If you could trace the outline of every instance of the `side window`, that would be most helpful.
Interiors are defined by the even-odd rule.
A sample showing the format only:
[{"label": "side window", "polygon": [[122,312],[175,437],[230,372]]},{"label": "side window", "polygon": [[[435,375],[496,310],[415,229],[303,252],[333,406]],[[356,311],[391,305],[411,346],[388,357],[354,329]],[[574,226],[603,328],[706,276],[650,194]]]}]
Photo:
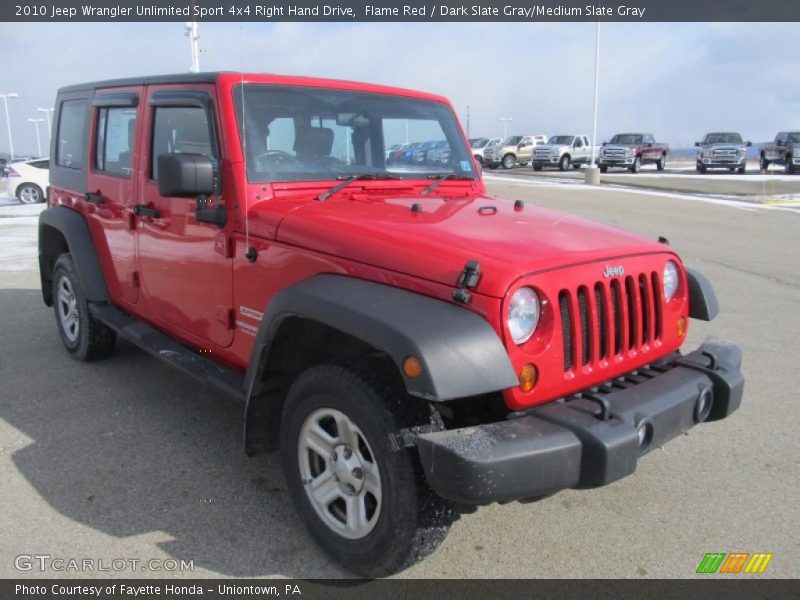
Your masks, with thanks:
[{"label": "side window", "polygon": [[111,174],[126,177],[130,177],[132,151],[134,144],[136,117],[136,108],[101,108],[98,113],[95,152],[95,166],[97,170]]},{"label": "side window", "polygon": [[532,138],[529,136],[527,136],[522,138],[521,142],[523,146],[530,146],[532,143]]},{"label": "side window", "polygon": [[211,132],[211,127],[206,109],[198,107],[156,107],[155,111],[151,146],[150,167],[151,179],[158,180],[157,168],[158,156],[165,153],[199,153],[213,159],[217,158]]},{"label": "side window", "polygon": [[581,137],[576,137],[574,141],[576,147],[578,148],[583,147],[583,141]]},{"label": "side window", "polygon": [[67,100],[62,103],[59,114],[58,131],[58,143],[56,147],[56,165],[76,169],[83,169],[84,148],[86,128],[86,100]]},{"label": "side window", "polygon": [[644,143],[654,143],[654,139],[652,135],[645,135],[644,138]]}]

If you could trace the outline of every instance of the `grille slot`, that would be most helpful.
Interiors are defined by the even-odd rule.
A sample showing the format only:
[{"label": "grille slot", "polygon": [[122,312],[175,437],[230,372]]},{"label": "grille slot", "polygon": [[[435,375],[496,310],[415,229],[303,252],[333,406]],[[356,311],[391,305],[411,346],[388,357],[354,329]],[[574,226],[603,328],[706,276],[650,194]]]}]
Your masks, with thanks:
[{"label": "grille slot", "polygon": [[559,304],[561,320],[563,343],[563,355],[564,371],[569,371],[572,367],[572,318],[569,303],[569,297],[568,292],[562,291],[559,295]]},{"label": "grille slot", "polygon": [[558,293],[558,299],[563,345],[563,365],[565,373],[578,366],[586,366],[647,345],[662,337],[661,284],[657,272],[635,274],[596,283],[591,287],[582,285],[573,290],[563,289]]}]

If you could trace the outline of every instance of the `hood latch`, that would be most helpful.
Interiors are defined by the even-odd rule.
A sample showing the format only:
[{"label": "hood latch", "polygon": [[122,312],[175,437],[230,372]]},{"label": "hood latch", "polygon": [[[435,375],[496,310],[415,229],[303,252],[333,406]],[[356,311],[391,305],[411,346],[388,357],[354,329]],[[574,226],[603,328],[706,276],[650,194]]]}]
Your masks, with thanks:
[{"label": "hood latch", "polygon": [[459,277],[458,283],[459,289],[455,290],[452,296],[455,301],[464,304],[471,302],[471,296],[468,290],[476,287],[480,278],[480,268],[479,261],[475,260],[469,260],[465,265],[464,269]]}]

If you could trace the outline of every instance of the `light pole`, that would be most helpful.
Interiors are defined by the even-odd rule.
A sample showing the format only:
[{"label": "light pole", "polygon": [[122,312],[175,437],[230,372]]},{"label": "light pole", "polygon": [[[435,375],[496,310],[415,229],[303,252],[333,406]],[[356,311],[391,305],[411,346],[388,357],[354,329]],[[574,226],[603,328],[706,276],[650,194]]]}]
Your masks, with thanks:
[{"label": "light pole", "polygon": [[185,28],[184,32],[185,36],[189,38],[191,57],[191,63],[190,72],[195,73],[199,73],[199,50],[197,41],[199,37],[198,26],[195,21],[185,22]]},{"label": "light pole", "polygon": [[598,109],[599,87],[599,70],[600,48],[600,23],[599,20],[596,24],[595,66],[594,97],[593,122],[593,134],[591,142],[591,158],[589,167],[586,171],[585,178],[585,183],[595,185],[599,184],[599,170],[596,165],[597,131]]},{"label": "light pole", "polygon": [[9,144],[10,158],[14,160],[14,153],[13,144],[10,121],[8,103],[8,99],[15,99],[19,97],[17,93],[13,92],[9,93],[0,94],[0,98],[2,98],[4,102],[5,108],[5,113],[8,135],[9,140]]},{"label": "light pole", "polygon": [[465,106],[467,110],[466,119],[466,124],[467,136],[469,139],[470,135],[470,105]]},{"label": "light pole", "polygon": [[37,111],[45,113],[45,118],[48,128],[48,135],[50,136],[52,135],[51,124],[52,114],[55,108],[37,108]]},{"label": "light pole", "polygon": [[508,122],[514,121],[512,117],[499,117],[499,121],[503,122],[504,132],[504,137],[503,135],[504,141],[507,137],[507,126]]},{"label": "light pole", "polygon": [[36,133],[38,153],[37,157],[42,157],[42,151],[39,132],[39,123],[46,121],[42,118],[28,118],[27,121],[34,124]]}]

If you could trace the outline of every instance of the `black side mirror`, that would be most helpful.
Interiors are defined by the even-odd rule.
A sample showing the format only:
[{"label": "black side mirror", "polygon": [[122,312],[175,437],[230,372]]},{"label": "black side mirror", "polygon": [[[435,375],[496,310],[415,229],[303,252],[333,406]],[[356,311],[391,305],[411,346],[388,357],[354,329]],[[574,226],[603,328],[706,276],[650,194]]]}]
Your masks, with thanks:
[{"label": "black side mirror", "polygon": [[698,141],[699,142],[695,142],[695,147],[702,147],[702,143]]},{"label": "black side mirror", "polygon": [[192,153],[165,153],[158,156],[158,188],[161,195],[167,197],[193,197],[214,194],[216,186],[215,168],[211,159],[204,155]]},{"label": "black side mirror", "polygon": [[602,146],[606,146],[608,143],[609,142],[605,141],[602,143]]},{"label": "black side mirror", "polygon": [[746,144],[747,147],[752,147],[753,144],[752,141],[747,141]]}]

